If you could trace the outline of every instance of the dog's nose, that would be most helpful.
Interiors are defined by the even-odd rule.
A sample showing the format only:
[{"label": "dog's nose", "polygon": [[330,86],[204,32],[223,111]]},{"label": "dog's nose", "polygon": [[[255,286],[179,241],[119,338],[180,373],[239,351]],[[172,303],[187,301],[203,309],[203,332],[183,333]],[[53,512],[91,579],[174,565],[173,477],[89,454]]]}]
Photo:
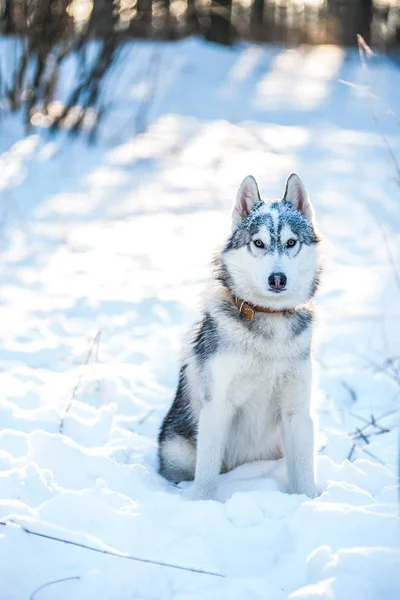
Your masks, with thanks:
[{"label": "dog's nose", "polygon": [[268,283],[271,290],[278,291],[282,290],[286,287],[287,279],[287,278],[285,274],[281,272],[273,272],[268,278]]}]

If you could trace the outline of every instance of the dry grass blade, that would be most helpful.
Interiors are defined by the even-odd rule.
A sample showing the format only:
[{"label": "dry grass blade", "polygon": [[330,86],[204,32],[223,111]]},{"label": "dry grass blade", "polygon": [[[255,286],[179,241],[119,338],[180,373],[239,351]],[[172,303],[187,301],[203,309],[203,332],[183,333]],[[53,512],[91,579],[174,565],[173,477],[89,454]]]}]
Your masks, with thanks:
[{"label": "dry grass blade", "polygon": [[359,50],[360,55],[362,51],[369,57],[373,56],[374,53],[366,42],[364,38],[359,34],[357,34],[357,42]]},{"label": "dry grass blade", "polygon": [[[398,184],[400,184],[400,168],[396,157],[384,132],[383,131],[374,109],[372,102],[372,100],[377,97],[370,93],[368,86],[360,86],[350,82],[341,80],[341,82],[345,84],[363,91],[363,92],[368,99],[370,106],[371,115],[375,125],[385,145],[396,172]],[[368,75],[368,67],[366,58],[371,58],[374,54],[373,52],[361,35],[357,35],[357,39],[359,55],[362,68],[366,75]],[[395,114],[390,110],[391,116]]]},{"label": "dry grass blade", "polygon": [[59,430],[60,434],[64,432],[64,424],[65,418],[68,413],[75,398],[79,388],[86,368],[92,356],[93,352],[95,348],[99,344],[101,335],[101,331],[99,330],[93,339],[90,346],[84,362],[82,366],[82,369],[77,382],[73,390],[72,394],[65,407],[63,415],[60,422]]}]

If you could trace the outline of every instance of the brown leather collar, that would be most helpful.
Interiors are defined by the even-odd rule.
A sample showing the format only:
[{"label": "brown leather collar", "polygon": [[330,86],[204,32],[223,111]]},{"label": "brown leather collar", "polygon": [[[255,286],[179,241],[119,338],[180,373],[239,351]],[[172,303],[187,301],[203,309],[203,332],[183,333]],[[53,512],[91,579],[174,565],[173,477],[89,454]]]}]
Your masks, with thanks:
[{"label": "brown leather collar", "polygon": [[260,306],[252,304],[241,299],[236,296],[232,296],[233,301],[238,308],[240,313],[243,313],[249,321],[253,320],[255,312],[268,313],[279,313],[290,312],[290,309],[274,309]]}]

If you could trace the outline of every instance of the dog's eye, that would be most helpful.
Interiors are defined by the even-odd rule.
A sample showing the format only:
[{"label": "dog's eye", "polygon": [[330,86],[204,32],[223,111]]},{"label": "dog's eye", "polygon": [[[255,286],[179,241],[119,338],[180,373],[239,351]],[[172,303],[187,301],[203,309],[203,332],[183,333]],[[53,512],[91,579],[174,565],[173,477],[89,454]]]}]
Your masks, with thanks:
[{"label": "dog's eye", "polygon": [[286,242],[287,247],[291,248],[295,246],[297,242],[298,241],[292,238],[290,238],[287,242],[287,244]]},{"label": "dog's eye", "polygon": [[255,242],[254,243],[256,247],[260,248],[264,248],[265,246],[265,244],[261,241],[263,240],[257,239],[253,241]]}]

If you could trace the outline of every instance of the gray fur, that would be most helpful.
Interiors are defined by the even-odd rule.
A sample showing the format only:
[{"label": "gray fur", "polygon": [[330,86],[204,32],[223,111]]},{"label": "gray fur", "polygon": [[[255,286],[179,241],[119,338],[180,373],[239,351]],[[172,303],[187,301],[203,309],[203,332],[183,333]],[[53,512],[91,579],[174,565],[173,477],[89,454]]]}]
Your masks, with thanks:
[{"label": "gray fur", "polygon": [[163,423],[163,427],[158,438],[160,442],[172,435],[178,434],[194,441],[196,433],[196,429],[192,414],[190,410],[189,395],[190,397],[185,374],[187,365],[183,365],[180,371],[177,390],[173,404]]},{"label": "gray fur", "polygon": [[233,290],[234,288],[234,281],[228,269],[224,263],[221,259],[221,255],[219,254],[214,257],[213,261],[214,271],[214,275],[215,279],[221,283],[225,288]]},{"label": "gray fur", "polygon": [[308,309],[303,309],[298,311],[297,311],[292,315],[291,322],[292,335],[295,337],[299,336],[311,326],[313,319],[313,312]]},{"label": "gray fur", "polygon": [[210,314],[206,312],[202,321],[200,322],[199,327],[192,344],[193,348],[193,352],[196,357],[200,367],[202,367],[217,351],[220,344],[220,338],[216,321]]},{"label": "gray fur", "polygon": [[224,249],[224,252],[234,249],[238,249],[249,245],[252,239],[263,226],[267,228],[271,236],[272,243],[265,252],[271,254],[277,251],[280,254],[287,253],[287,249],[282,245],[279,235],[286,224],[298,237],[300,244],[304,244],[309,245],[318,243],[319,239],[311,222],[306,219],[293,205],[285,200],[277,202],[273,202],[269,204],[270,212],[275,211],[278,215],[278,236],[276,233],[271,215],[262,211],[266,204],[262,201],[257,203],[247,217],[242,220],[230,237]]}]

